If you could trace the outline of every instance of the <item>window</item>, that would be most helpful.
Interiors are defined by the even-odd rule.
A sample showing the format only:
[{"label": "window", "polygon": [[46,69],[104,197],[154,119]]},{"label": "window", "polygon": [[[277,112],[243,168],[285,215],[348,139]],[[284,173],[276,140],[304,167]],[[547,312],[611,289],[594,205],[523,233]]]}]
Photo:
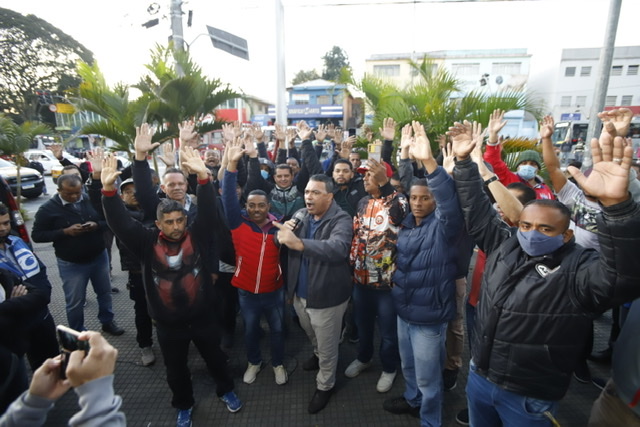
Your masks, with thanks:
[{"label": "window", "polygon": [[631,95],[624,95],[623,97],[622,95],[620,106],[631,106],[632,104],[633,96]]},{"label": "window", "polygon": [[236,99],[230,99],[232,100],[227,100],[221,104],[219,108],[224,109],[233,109],[237,108]]},{"label": "window", "polygon": [[562,96],[561,99],[561,107],[570,107],[572,98],[571,96]]},{"label": "window", "polygon": [[399,64],[395,65],[374,65],[373,70],[375,75],[380,76],[392,77],[400,75],[400,65]]},{"label": "window", "polygon": [[617,96],[606,96],[605,106],[616,106]]},{"label": "window", "polygon": [[492,63],[492,73],[494,76],[516,75],[521,74],[521,62],[507,62],[503,63]]},{"label": "window", "polygon": [[591,75],[591,71],[592,67],[590,66],[583,66],[585,67],[581,67],[581,71],[580,76],[582,77],[586,77]]},{"label": "window", "polygon": [[577,96],[576,99],[576,106],[578,107],[582,107],[586,105],[586,96]]},{"label": "window", "polygon": [[627,75],[629,76],[633,76],[638,75],[638,73],[639,65],[629,65]]},{"label": "window", "polygon": [[566,67],[565,70],[565,76],[568,77],[574,77],[576,73],[576,67]]},{"label": "window", "polygon": [[318,95],[316,98],[316,104],[319,105],[327,105],[331,104],[331,96],[329,95]]},{"label": "window", "polygon": [[480,63],[455,63],[451,65],[451,70],[454,75],[463,76],[473,76],[480,75]]},{"label": "window", "polygon": [[611,69],[611,76],[621,76],[622,74],[622,72],[623,66],[613,66]]}]

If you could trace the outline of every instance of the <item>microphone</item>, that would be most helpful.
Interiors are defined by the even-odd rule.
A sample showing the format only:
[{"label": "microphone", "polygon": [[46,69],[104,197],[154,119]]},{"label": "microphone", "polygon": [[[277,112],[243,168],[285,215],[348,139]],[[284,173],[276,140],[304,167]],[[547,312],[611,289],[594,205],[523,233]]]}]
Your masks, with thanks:
[{"label": "microphone", "polygon": [[305,217],[305,213],[301,210],[300,210],[295,213],[291,219],[292,219],[293,223],[293,231],[295,232],[301,225]]}]

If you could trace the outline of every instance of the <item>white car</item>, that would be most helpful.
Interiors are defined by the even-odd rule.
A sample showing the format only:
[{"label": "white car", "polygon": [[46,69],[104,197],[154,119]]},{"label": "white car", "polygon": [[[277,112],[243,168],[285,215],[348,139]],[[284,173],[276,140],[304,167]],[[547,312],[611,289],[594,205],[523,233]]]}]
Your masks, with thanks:
[{"label": "white car", "polygon": [[27,160],[40,162],[44,168],[44,172],[46,175],[50,175],[53,167],[61,164],[51,151],[45,150],[27,150],[24,154]]}]

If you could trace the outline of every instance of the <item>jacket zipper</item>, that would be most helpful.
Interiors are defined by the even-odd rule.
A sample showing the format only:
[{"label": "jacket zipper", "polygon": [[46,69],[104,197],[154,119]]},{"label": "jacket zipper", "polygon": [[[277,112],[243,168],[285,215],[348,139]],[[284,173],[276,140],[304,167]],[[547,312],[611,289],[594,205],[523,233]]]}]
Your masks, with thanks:
[{"label": "jacket zipper", "polygon": [[265,246],[266,246],[267,234],[263,233],[263,238],[261,247],[260,256],[256,278],[256,286],[254,292],[254,294],[258,294],[259,292],[261,273],[263,262]]}]

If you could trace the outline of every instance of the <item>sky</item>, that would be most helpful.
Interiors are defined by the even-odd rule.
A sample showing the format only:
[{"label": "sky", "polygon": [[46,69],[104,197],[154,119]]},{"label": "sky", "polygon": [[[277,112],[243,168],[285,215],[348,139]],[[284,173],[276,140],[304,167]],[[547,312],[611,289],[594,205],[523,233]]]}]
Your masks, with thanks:
[{"label": "sky", "polygon": [[[372,54],[421,52],[455,49],[527,48],[532,57],[530,79],[547,75],[559,64],[562,48],[602,47],[609,8],[609,0],[560,0],[476,2],[357,0],[282,0],[284,12],[285,62],[287,86],[297,71],[314,69],[321,73],[323,63],[321,57],[336,44],[345,50],[356,76],[363,76],[366,61]],[[272,102],[276,100],[276,55],[275,0],[184,0],[183,11],[193,10],[193,22],[190,28],[184,19],[184,39],[189,44],[192,57],[211,78],[218,78],[245,93]],[[161,7],[157,15],[150,16],[146,10],[153,0],[111,0],[102,2],[82,0],[21,0],[0,0],[0,6],[24,14],[34,14],[61,29],[92,51],[108,82],[136,83],[145,72],[144,65],[150,58],[149,52],[157,43],[165,44],[170,34],[169,0],[154,0]],[[640,45],[640,33],[637,22],[640,11],[640,0],[623,0],[615,46]],[[246,61],[214,48],[206,34],[206,25],[222,29],[248,40],[250,61]],[[158,16],[160,25],[147,29],[141,24]]]}]

